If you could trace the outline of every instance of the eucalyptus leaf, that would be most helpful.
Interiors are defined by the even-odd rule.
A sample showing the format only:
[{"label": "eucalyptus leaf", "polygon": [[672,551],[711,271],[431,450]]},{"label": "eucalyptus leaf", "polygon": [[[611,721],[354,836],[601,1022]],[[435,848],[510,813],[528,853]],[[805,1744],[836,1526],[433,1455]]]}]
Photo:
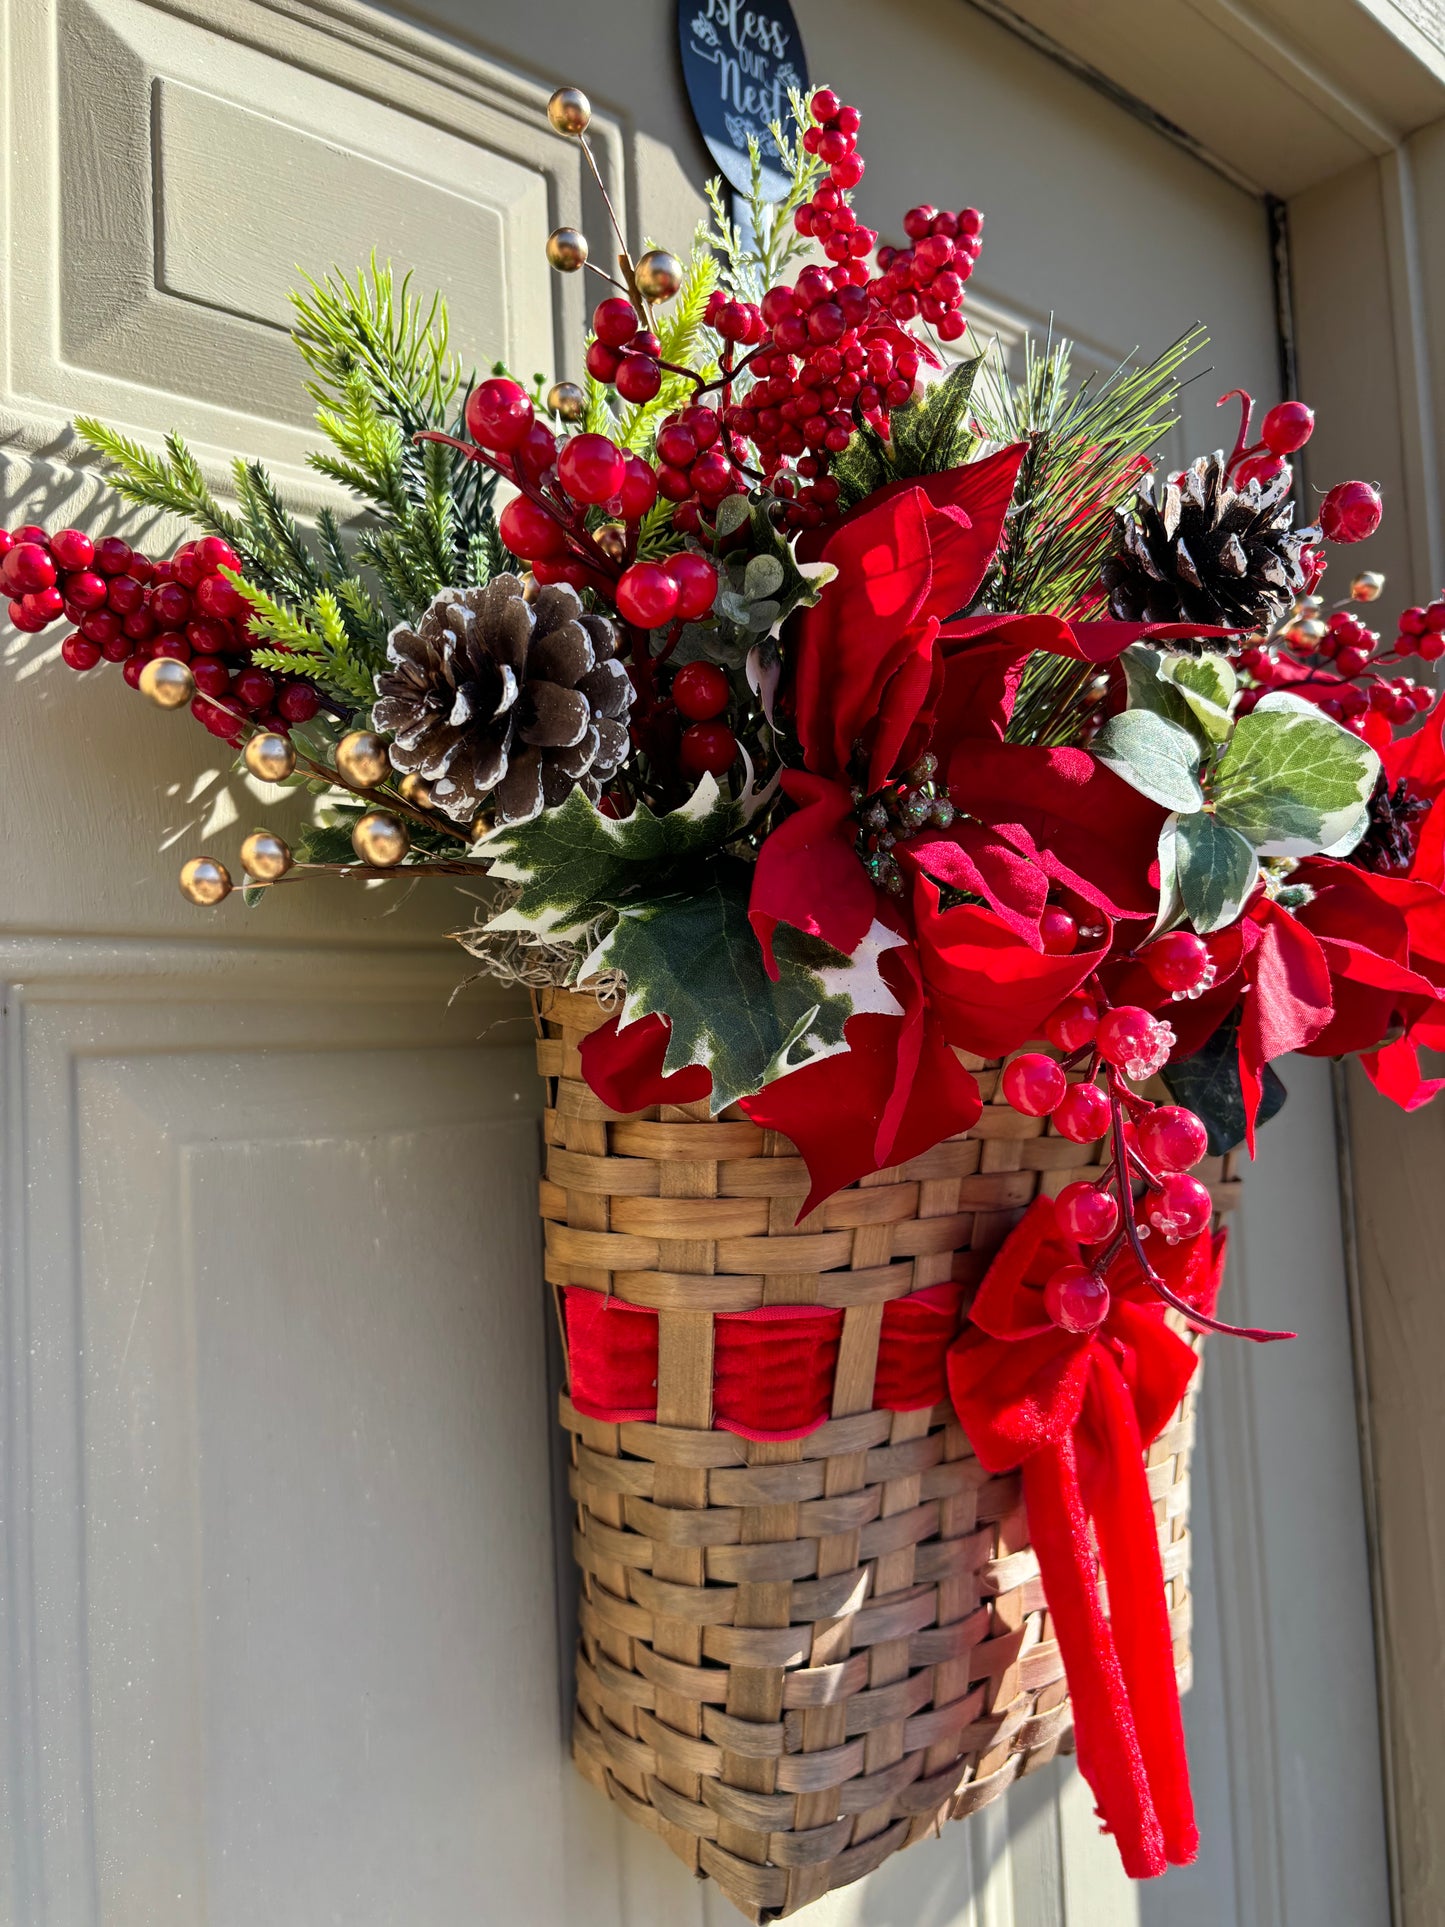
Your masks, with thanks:
[{"label": "eucalyptus leaf", "polygon": [[1258,879],[1259,863],[1252,845],[1241,835],[1207,810],[1177,818],[1173,852],[1180,898],[1197,932],[1204,936],[1236,920]]},{"label": "eucalyptus leaf", "polygon": [[764,599],[753,603],[749,611],[747,627],[751,632],[765,632],[771,629],[778,620],[781,613],[781,605],[774,599]]},{"label": "eucalyptus leaf", "polygon": [[713,524],[719,537],[725,537],[733,534],[750,519],[751,509],[749,498],[745,495],[727,495],[719,503],[713,515]]},{"label": "eucalyptus leaf", "polygon": [[1298,856],[1321,850],[1343,853],[1353,848],[1368,823],[1368,803],[1381,771],[1375,750],[1306,701],[1281,691],[1266,695],[1249,716],[1240,718],[1220,761],[1212,787],[1218,817],[1267,855]]},{"label": "eucalyptus leaf", "polygon": [[1091,745],[1094,754],[1134,789],[1171,810],[1186,812],[1200,810],[1205,799],[1198,778],[1200,750],[1190,732],[1149,709],[1129,709],[1109,719],[1096,734]]},{"label": "eucalyptus leaf", "polygon": [[774,597],[784,584],[786,572],[782,560],[774,554],[756,554],[748,561],[744,575],[743,592],[750,601],[757,601]]}]

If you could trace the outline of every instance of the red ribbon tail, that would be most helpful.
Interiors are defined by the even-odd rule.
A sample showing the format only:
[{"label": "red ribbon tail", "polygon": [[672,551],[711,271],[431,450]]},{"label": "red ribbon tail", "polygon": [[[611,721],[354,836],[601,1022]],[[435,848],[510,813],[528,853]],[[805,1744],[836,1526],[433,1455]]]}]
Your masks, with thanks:
[{"label": "red ribbon tail", "polygon": [[1112,1363],[1096,1362],[1085,1407],[1085,1426],[1098,1429],[1107,1450],[1085,1463],[1084,1490],[1108,1587],[1110,1624],[1168,1862],[1189,1865],[1197,1856],[1198,1842],[1161,1559],[1136,1412],[1126,1384]]},{"label": "red ribbon tail", "polygon": [[1135,1880],[1164,1873],[1168,1856],[1124,1676],[1109,1621],[1101,1606],[1074,1438],[1068,1435],[1032,1454],[1023,1464],[1023,1486],[1029,1526],[1070,1690],[1079,1767],[1094,1794],[1100,1819],[1115,1839],[1126,1873]]}]

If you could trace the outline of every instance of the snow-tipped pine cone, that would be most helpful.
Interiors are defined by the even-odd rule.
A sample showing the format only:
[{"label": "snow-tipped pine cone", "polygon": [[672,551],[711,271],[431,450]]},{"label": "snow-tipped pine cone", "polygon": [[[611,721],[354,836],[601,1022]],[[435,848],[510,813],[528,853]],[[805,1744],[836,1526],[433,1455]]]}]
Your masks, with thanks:
[{"label": "snow-tipped pine cone", "polygon": [[1309,538],[1294,527],[1288,470],[1268,486],[1253,482],[1237,488],[1228,478],[1222,455],[1201,457],[1156,493],[1145,490],[1119,510],[1118,546],[1101,571],[1112,614],[1121,619],[1223,626],[1249,632],[1269,628],[1306,584],[1299,556]]},{"label": "snow-tipped pine cone", "polygon": [[389,669],[378,677],[372,726],[391,737],[390,756],[396,770],[419,773],[431,784],[432,801],[456,821],[470,820],[489,800],[498,825],[525,821],[562,802],[576,784],[595,802],[629,751],[628,715],[633,693],[609,619],[583,611],[579,595],[566,584],[541,587],[529,603],[518,577],[503,573],[483,587],[442,590],[414,626],[402,623],[388,636]]}]

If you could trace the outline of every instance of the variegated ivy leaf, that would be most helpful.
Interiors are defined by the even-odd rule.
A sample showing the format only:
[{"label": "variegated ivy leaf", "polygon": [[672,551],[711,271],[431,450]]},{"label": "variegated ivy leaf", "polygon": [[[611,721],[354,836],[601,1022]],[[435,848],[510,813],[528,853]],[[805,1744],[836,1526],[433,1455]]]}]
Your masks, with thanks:
[{"label": "variegated ivy leaf", "polygon": [[686,804],[659,817],[639,801],[630,816],[620,820],[602,815],[578,787],[560,804],[528,822],[497,829],[475,846],[474,854],[490,863],[493,878],[520,886],[516,901],[487,927],[497,931],[515,930],[562,941],[588,934],[599,918],[645,890],[650,897],[666,891],[737,835],[769,792],[746,791],[739,801],[726,796],[713,776],[705,775]]},{"label": "variegated ivy leaf", "polygon": [[621,1015],[622,1027],[649,1014],[666,1015],[671,1027],[663,1066],[666,1072],[703,1064],[712,1074],[711,1110],[715,1113],[789,1071],[847,1049],[843,1025],[860,1011],[898,1014],[899,1008],[877,968],[882,953],[903,940],[876,921],[852,958],[786,925],[777,925],[772,943],[780,977],[771,981],[747,916],[752,869],[740,861],[722,858],[709,865],[699,888],[626,906],[579,969],[581,980],[603,971],[621,971],[628,986]]},{"label": "variegated ivy leaf", "polygon": [[1122,656],[1130,710],[1146,710],[1193,734],[1203,751],[1228,737],[1233,727],[1230,709],[1237,685],[1232,667],[1222,658],[1211,656],[1197,658],[1164,652],[1145,644],[1133,644]]},{"label": "variegated ivy leaf", "polygon": [[1090,746],[1095,756],[1139,792],[1170,810],[1199,810],[1204,800],[1199,780],[1200,749],[1191,732],[1154,711],[1142,708],[1125,710],[1110,718],[1097,732]]},{"label": "variegated ivy leaf", "polygon": [[1381,771],[1376,751],[1309,702],[1283,691],[1264,695],[1251,714],[1240,719],[1213,775],[1212,794],[1218,816],[1264,855],[1300,856],[1314,852],[1345,855],[1358,841],[1368,824],[1368,803]]},{"label": "variegated ivy leaf", "polygon": [[1160,835],[1161,880],[1168,876],[1188,917],[1198,933],[1205,936],[1236,921],[1259,879],[1257,854],[1245,838],[1207,810],[1189,814],[1169,817]]}]

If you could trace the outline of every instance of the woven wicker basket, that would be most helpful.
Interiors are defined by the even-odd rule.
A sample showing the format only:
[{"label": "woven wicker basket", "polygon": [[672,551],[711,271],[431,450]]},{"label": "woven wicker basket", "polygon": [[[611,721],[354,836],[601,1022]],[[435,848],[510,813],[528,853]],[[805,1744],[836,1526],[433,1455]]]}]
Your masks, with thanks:
[{"label": "woven wicker basket", "polygon": [[[975,1130],[841,1192],[796,1225],[807,1181],[792,1144],[732,1111],[710,1121],[702,1104],[620,1115],[605,1108],[581,1079],[577,1044],[605,1018],[591,996],[550,990],[538,999],[539,1067],[549,1086],[542,1206],[549,1284],[604,1294],[657,1312],[656,1423],[587,1418],[564,1396],[582,1592],[573,1752],[580,1770],[756,1922],[779,1919],[877,1867],[892,1852],[995,1798],[1018,1776],[1050,1760],[1071,1733],[1067,1688],[1021,1506],[1019,1478],[985,1475],[945,1401],[928,1410],[874,1410],[875,1365],[886,1304],[949,1279],[971,1288],[1032,1197],[1089,1173],[1104,1147],[1074,1145],[995,1099],[998,1066],[972,1061],[986,1104]],[[842,1308],[829,1420],[801,1439],[757,1443],[714,1425],[714,1317],[774,1305]],[[1148,1454],[1181,1686],[1189,1669],[1188,1476],[1194,1393]],[[1240,1187],[1229,1158],[1202,1169],[1220,1211],[1235,1204]]]}]

